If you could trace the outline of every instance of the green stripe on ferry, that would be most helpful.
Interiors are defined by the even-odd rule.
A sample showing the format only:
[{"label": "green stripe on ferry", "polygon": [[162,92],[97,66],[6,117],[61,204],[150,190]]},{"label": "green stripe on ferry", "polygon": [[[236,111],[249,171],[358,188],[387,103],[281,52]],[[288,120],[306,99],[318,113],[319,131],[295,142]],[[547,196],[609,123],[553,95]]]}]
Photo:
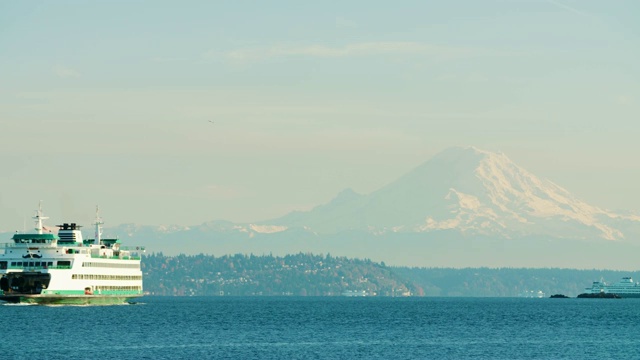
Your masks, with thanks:
[{"label": "green stripe on ferry", "polygon": [[12,238],[14,240],[55,240],[60,238],[55,234],[50,233],[46,233],[44,234],[14,234]]}]

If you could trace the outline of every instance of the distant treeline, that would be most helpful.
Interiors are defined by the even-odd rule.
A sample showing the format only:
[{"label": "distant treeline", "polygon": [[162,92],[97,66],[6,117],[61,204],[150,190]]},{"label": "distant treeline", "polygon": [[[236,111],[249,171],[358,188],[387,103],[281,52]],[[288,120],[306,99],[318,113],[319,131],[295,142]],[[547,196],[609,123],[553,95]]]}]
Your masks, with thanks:
[{"label": "distant treeline", "polygon": [[367,260],[350,259],[328,255],[299,254],[280,257],[271,256],[239,255],[217,257],[206,255],[193,255],[165,256],[160,253],[145,257],[143,261],[144,285],[145,291],[153,295],[206,296],[264,296],[285,295],[308,296],[336,296],[346,294],[361,294],[381,296],[399,296],[409,294],[413,289],[408,288],[406,282],[384,265]]},{"label": "distant treeline", "polygon": [[155,253],[143,258],[144,290],[151,295],[178,296],[328,296],[355,295],[380,296],[452,296],[487,297],[548,296],[559,293],[574,297],[596,280],[617,281],[622,277],[635,275],[628,272],[604,270],[494,268],[467,268],[463,269],[390,267],[367,259],[353,259],[305,253],[284,256],[228,255],[217,257],[209,255],[190,255],[166,256],[161,253]]}]

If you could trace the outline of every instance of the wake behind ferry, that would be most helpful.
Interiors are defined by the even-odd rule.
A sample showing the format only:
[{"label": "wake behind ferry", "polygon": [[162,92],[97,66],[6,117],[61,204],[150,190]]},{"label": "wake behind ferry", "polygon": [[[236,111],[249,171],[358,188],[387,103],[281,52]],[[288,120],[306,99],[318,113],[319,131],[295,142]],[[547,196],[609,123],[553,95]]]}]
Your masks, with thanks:
[{"label": "wake behind ferry", "polygon": [[143,295],[141,263],[141,255],[144,251],[143,247],[123,247],[119,239],[102,239],[102,223],[96,207],[95,235],[94,239],[83,239],[80,226],[75,223],[63,223],[56,234],[46,231],[42,221],[49,218],[43,216],[41,206],[34,215],[35,233],[17,233],[12,236],[13,243],[0,244],[4,251],[0,256],[0,300],[13,303],[58,304],[111,304],[124,303]]}]

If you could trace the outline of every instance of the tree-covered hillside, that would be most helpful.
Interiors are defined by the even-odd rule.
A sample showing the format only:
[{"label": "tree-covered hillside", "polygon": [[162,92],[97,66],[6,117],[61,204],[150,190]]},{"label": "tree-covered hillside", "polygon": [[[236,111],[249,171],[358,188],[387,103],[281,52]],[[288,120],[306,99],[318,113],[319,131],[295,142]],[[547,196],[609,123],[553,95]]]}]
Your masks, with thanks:
[{"label": "tree-covered hillside", "polygon": [[210,296],[233,295],[238,296],[267,295],[332,296],[347,294],[353,295],[386,296],[405,296],[415,290],[401,279],[390,269],[381,264],[370,261],[300,253],[281,257],[268,256],[240,255],[216,257],[205,255],[188,256],[184,255],[168,257],[158,253],[145,257],[143,261],[144,281],[145,291],[153,295],[179,295]]}]

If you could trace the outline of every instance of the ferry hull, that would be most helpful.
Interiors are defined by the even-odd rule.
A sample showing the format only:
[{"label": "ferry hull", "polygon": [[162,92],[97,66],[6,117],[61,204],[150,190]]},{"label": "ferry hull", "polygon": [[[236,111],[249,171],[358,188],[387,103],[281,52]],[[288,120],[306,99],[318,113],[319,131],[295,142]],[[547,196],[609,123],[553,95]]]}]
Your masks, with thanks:
[{"label": "ferry hull", "polygon": [[58,296],[44,295],[19,295],[0,295],[0,301],[11,303],[40,304],[41,305],[108,305],[123,304],[129,302],[133,299],[140,297],[141,296],[133,296],[129,295],[125,296],[121,295],[76,295]]}]

